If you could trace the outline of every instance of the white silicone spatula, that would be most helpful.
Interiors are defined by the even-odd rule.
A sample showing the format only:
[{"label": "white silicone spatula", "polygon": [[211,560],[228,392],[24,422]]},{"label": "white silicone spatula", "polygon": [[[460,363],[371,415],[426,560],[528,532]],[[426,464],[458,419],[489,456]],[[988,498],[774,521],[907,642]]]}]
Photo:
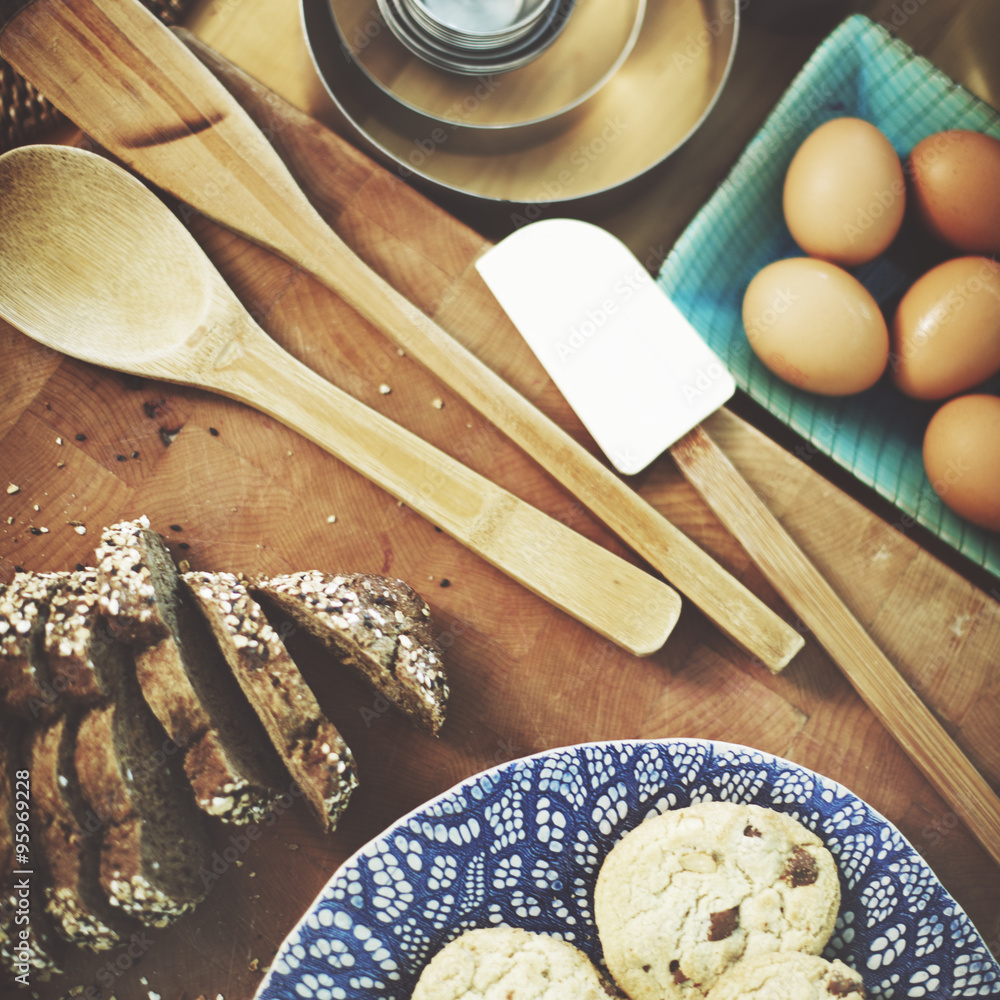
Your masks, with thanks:
[{"label": "white silicone spatula", "polygon": [[477,269],[611,463],[623,474],[636,474],[729,399],[736,389],[732,376],[627,247],[605,229],[574,219],[552,219],[524,226],[479,257]]}]

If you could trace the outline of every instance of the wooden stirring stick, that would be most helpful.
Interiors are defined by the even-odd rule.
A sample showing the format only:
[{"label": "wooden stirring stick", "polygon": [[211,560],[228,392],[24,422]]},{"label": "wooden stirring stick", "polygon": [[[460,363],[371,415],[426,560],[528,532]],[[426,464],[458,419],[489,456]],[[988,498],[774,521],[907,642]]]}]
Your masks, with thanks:
[{"label": "wooden stirring stick", "polygon": [[993,860],[1000,865],[1000,799],[876,644],[823,577],[703,428],[698,426],[671,448],[673,458],[730,532],[741,541],[754,562],[821,643],[869,707],[946,802],[954,809]]},{"label": "wooden stirring stick", "polygon": [[773,671],[779,671],[803,645],[803,638],[586,450],[363,263],[314,210],[270,144],[235,99],[173,33],[134,0],[17,0],[0,19],[0,54],[77,125],[139,173],[210,218],[298,264],[344,298],[358,312],[451,387],[520,446],[705,613],[727,635]]}]

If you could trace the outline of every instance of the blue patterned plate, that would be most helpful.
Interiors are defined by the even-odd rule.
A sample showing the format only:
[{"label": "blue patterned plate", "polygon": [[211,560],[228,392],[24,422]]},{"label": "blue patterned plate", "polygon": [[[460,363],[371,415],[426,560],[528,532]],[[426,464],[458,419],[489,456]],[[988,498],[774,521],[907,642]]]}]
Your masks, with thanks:
[{"label": "blue patterned plate", "polygon": [[[741,319],[742,296],[753,275],[772,260],[801,255],[783,220],[781,191],[788,165],[802,141],[826,119],[843,116],[861,117],[881,128],[903,159],[924,136],[950,128],[977,130],[1000,138],[1000,113],[958,85],[883,28],[862,15],[853,15],[838,26],[813,54],[722,183],[675,244],[662,267],[658,282],[730,370],[740,388],[774,415],[897,507],[901,514],[893,526],[903,531],[917,522],[977,564],[1000,578],[1000,533],[986,531],[959,517],[942,504],[923,471],[922,434],[936,405],[903,397],[886,377],[873,388],[856,396],[829,399],[796,389],[771,374],[751,352]],[[887,311],[921,271],[901,255],[887,254],[854,272]],[[1000,377],[984,388],[1000,393]]]},{"label": "blue patterned plate", "polygon": [[1000,969],[965,914],[910,845],[890,823],[842,786],[779,757],[736,745],[695,740],[598,742],[560,749],[507,763],[468,779],[407,816],[351,857],[338,871],[282,945],[258,993],[259,1000],[407,1000],[428,958],[464,929],[505,924],[558,934],[600,961],[601,954],[592,917],[593,889],[602,860],[619,837],[650,815],[705,799],[749,802],[791,814],[819,835],[837,859],[842,883],[842,907],[828,952],[861,971],[870,998],[1000,997]]}]

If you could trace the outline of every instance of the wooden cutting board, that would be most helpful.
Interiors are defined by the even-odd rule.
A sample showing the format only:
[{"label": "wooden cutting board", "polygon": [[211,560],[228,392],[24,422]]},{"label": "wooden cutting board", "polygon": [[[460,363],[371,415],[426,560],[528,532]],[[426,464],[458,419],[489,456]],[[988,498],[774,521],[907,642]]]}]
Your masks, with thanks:
[{"label": "wooden cutting board", "polygon": [[[1000,947],[1000,874],[860,701],[802,624],[793,618],[666,458],[635,479],[634,487],[807,635],[806,649],[776,678],[735,648],[689,604],[663,651],[643,661],[629,656],[529,594],[325,453],[265,416],[207,393],[117,375],[61,357],[0,323],[0,572],[66,569],[89,561],[102,525],[143,513],[191,567],[265,574],[308,568],[384,573],[408,580],[429,601],[454,686],[449,720],[439,741],[413,730],[381,701],[303,642],[292,640],[320,700],[355,751],[363,784],[339,830],[324,837],[297,801],[253,842],[221,824],[213,828],[217,854],[208,896],[196,914],[109,955],[76,954],[63,977],[36,988],[42,1000],[66,995],[76,985],[125,1000],[250,996],[285,935],[341,862],[400,815],[478,770],[514,757],[569,743],[610,738],[683,736],[727,740],[784,756],[842,782],[897,824],[933,867],[994,948]],[[823,461],[805,447],[784,449],[735,414],[724,410],[709,421],[714,436],[996,788],[1000,788],[1000,596],[988,580],[977,586],[920,547],[902,518],[877,516],[818,473]],[[586,435],[480,281],[472,263],[486,241],[338,138],[232,68],[217,68],[268,134],[330,223],[362,257],[588,446]],[[282,345],[330,380],[567,524],[631,559],[624,547],[515,447],[317,283],[268,253],[181,209],[181,214],[258,320]]]}]

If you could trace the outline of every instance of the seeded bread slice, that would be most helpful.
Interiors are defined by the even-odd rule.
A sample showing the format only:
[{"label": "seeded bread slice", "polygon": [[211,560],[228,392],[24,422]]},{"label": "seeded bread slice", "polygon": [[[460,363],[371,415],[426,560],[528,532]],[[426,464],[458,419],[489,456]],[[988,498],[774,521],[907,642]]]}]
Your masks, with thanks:
[{"label": "seeded bread slice", "polygon": [[188,572],[181,577],[200,609],[241,688],[262,721],[272,743],[326,831],[334,830],[357,784],[356,769],[352,753],[333,724],[326,717],[294,661],[241,579],[230,573]]},{"label": "seeded bread slice", "polygon": [[273,750],[260,721],[248,703],[190,598],[182,588],[178,572],[161,536],[151,529],[145,518],[112,526],[104,532],[98,552],[99,600],[111,623],[113,634],[130,637],[135,643],[136,673],[146,700],[172,740],[184,750],[184,765],[199,806],[208,813],[232,823],[258,822],[271,812],[290,781]]},{"label": "seeded bread slice", "polygon": [[62,577],[58,574],[39,574],[20,572],[0,595],[0,687],[3,707],[6,711],[30,720],[45,717],[48,713],[51,698],[41,646],[44,626],[49,607],[49,599]]},{"label": "seeded bread slice", "polygon": [[210,864],[212,851],[203,815],[196,807],[182,769],[178,749],[147,706],[133,672],[124,668],[108,686],[114,686],[114,702],[87,710],[78,728],[74,763],[88,811],[87,829],[94,828],[101,845],[99,880],[111,903],[142,924],[162,928],[194,908],[205,896],[208,880],[203,877]]},{"label": "seeded bread slice", "polygon": [[31,774],[21,755],[22,730],[17,723],[8,722],[0,726],[0,978],[28,985],[36,979],[46,980],[60,971],[66,946],[52,929],[42,903],[42,897],[36,882],[33,837],[29,815],[31,794]]},{"label": "seeded bread slice", "polygon": [[169,580],[176,572],[171,556],[159,537],[151,530],[148,518],[142,516],[136,520],[116,523],[104,530],[96,552],[96,562],[100,611],[106,616],[113,634],[122,640],[152,644],[170,635],[170,628],[161,605],[163,598],[161,580]]},{"label": "seeded bread slice", "polygon": [[102,665],[120,643],[111,635],[99,606],[97,573],[92,567],[61,575],[49,601],[49,611],[44,626],[42,642],[48,681],[47,695],[57,708],[97,704],[105,698],[100,681]]},{"label": "seeded bread slice", "polygon": [[29,738],[32,784],[31,816],[36,828],[34,849],[43,856],[47,873],[45,888],[46,910],[59,934],[66,940],[97,952],[106,950],[139,928],[118,909],[113,908],[100,886],[99,874],[101,847],[99,832],[82,826],[86,808],[76,775],[74,760],[79,716],[75,712],[59,716],[53,723],[36,728]]},{"label": "seeded bread slice", "polygon": [[314,570],[259,580],[251,585],[251,591],[274,617],[284,616],[325,644],[344,663],[357,671],[368,683],[418,725],[436,735],[445,721],[448,687],[441,651],[433,636],[429,608],[419,595],[403,581],[365,574],[328,575]]}]

